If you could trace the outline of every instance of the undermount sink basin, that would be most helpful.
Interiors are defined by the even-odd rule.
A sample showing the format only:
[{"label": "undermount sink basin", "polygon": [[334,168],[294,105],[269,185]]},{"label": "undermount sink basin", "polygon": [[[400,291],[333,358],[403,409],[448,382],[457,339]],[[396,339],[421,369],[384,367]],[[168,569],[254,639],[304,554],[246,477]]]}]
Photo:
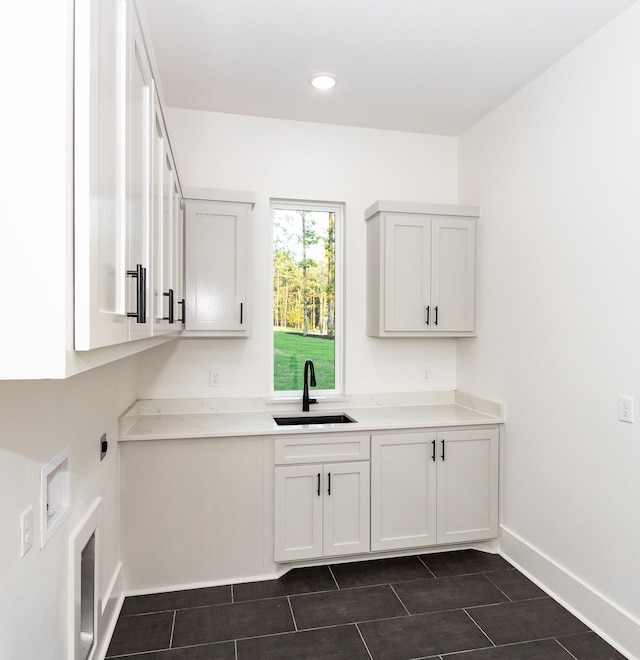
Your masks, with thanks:
[{"label": "undermount sink basin", "polygon": [[278,426],[319,425],[337,424],[352,423],[357,421],[344,413],[338,414],[316,415],[277,416],[273,417]]}]

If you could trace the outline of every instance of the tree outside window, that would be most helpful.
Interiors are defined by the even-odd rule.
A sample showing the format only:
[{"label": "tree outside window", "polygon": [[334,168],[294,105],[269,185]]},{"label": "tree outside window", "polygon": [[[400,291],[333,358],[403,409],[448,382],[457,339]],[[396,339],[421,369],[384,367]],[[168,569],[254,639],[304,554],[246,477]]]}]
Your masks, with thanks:
[{"label": "tree outside window", "polygon": [[282,204],[273,203],[272,207],[273,217],[273,392],[294,392],[302,389],[302,376],[305,359],[311,359],[314,363],[318,390],[336,391],[336,327],[336,241],[336,223],[340,214],[340,207],[324,207],[320,205]]}]

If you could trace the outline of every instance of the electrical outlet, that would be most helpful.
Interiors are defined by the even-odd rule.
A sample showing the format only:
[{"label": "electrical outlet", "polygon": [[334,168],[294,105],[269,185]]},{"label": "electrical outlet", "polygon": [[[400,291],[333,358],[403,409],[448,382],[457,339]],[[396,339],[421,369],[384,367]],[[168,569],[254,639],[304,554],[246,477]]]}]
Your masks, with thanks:
[{"label": "electrical outlet", "polygon": [[422,370],[422,382],[427,383],[431,382],[431,368],[429,367],[423,367]]},{"label": "electrical outlet", "polygon": [[29,506],[20,516],[21,544],[21,551],[20,557],[23,557],[30,550],[33,545],[34,530],[33,517],[33,507]]},{"label": "electrical outlet", "polygon": [[209,376],[209,387],[220,387],[220,371],[217,369],[210,369]]},{"label": "electrical outlet", "polygon": [[622,395],[618,395],[618,417],[619,421],[631,423],[635,422],[634,421],[634,405],[633,397]]}]

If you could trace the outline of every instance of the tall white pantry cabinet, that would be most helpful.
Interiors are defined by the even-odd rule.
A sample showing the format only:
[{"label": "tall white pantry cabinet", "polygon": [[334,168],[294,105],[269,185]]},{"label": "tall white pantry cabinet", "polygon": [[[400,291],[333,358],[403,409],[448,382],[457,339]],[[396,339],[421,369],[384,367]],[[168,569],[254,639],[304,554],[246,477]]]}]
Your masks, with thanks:
[{"label": "tall white pantry cabinet", "polygon": [[84,351],[175,332],[182,328],[183,311],[182,216],[180,187],[149,55],[134,0],[92,0],[85,3],[76,3],[75,145],[74,162],[75,190],[75,350]]}]

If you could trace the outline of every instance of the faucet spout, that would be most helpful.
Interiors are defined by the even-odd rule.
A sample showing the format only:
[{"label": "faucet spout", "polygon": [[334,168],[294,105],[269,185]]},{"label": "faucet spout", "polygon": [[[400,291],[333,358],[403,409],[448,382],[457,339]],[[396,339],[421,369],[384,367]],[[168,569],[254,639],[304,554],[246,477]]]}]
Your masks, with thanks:
[{"label": "faucet spout", "polygon": [[304,366],[304,378],[302,408],[304,412],[309,412],[309,404],[313,404],[317,403],[317,399],[309,397],[309,386],[316,387],[315,369],[312,360],[307,359]]}]

